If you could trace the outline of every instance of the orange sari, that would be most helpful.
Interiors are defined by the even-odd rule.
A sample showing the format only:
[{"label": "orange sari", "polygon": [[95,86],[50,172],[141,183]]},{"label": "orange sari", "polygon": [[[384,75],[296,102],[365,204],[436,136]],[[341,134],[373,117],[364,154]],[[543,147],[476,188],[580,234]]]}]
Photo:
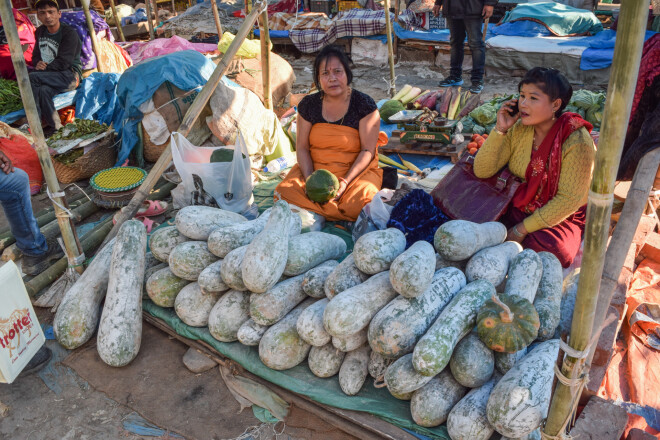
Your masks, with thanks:
[{"label": "orange sari", "polygon": [[[373,196],[381,189],[382,181],[382,171],[378,166],[378,157],[376,153],[364,171],[354,179],[350,183],[341,197],[338,201],[332,200],[323,204],[312,202],[305,193],[305,182],[300,168],[296,163],[285,178],[275,189],[275,200],[280,199],[299,207],[321,215],[329,221],[355,221],[363,207],[372,200]],[[361,151],[361,143],[358,130],[350,127],[325,123],[318,123],[313,125],[309,136],[310,152],[314,170],[325,169],[331,172],[338,177],[344,177],[348,172]],[[387,141],[386,136],[382,132],[379,136],[378,145],[384,145]]]}]

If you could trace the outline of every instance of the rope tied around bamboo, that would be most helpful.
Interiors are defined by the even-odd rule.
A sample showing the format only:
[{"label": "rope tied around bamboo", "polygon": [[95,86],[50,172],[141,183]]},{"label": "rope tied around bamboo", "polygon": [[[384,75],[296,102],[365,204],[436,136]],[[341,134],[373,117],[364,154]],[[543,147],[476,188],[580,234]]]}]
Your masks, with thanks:
[{"label": "rope tied around bamboo", "polygon": [[566,433],[566,428],[574,424],[581,394],[584,387],[589,381],[589,373],[590,365],[586,361],[592,348],[597,343],[603,329],[616,320],[616,315],[610,314],[594,334],[584,350],[576,350],[564,341],[560,339],[560,350],[570,357],[577,361],[573,366],[571,374],[574,378],[570,378],[561,371],[557,364],[554,365],[554,372],[559,382],[570,389],[571,393],[571,410],[563,423],[559,432],[556,436],[548,435],[541,429],[541,436],[542,440],[571,440],[573,437]]}]

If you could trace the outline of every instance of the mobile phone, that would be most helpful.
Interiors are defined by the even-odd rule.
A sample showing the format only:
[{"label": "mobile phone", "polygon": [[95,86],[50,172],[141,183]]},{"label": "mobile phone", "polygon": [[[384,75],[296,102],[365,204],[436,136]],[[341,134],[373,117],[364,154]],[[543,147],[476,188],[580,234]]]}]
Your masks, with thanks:
[{"label": "mobile phone", "polygon": [[519,107],[518,102],[517,100],[509,112],[511,116],[515,116],[519,111]]}]

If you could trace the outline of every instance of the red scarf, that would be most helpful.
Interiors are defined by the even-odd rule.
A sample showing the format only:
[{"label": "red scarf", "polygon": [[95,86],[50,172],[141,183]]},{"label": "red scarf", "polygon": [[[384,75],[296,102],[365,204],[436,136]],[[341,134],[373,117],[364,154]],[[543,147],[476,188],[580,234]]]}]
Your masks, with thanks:
[{"label": "red scarf", "polygon": [[532,152],[531,159],[526,171],[525,177],[526,181],[520,185],[512,201],[514,207],[529,214],[548,203],[557,193],[561,165],[562,145],[572,133],[584,126],[590,133],[593,128],[592,124],[582,118],[579,114],[566,112],[562,114],[556,121],[537,150]]}]

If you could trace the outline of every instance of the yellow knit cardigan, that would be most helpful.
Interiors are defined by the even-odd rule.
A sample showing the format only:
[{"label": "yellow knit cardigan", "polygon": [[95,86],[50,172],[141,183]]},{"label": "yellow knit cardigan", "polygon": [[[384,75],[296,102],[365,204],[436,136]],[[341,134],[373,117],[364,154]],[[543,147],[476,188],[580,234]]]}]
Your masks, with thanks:
[{"label": "yellow knit cardigan", "polygon": [[[557,194],[545,205],[526,218],[523,223],[529,233],[558,225],[582,206],[586,204],[593,168],[596,149],[593,141],[586,128],[581,128],[571,134],[562,145],[562,157]],[[492,131],[476,156],[474,164],[474,174],[480,178],[489,178],[507,165],[512,174],[524,180],[526,171],[531,158],[534,133],[533,126],[525,126],[518,121],[505,135]]]}]

